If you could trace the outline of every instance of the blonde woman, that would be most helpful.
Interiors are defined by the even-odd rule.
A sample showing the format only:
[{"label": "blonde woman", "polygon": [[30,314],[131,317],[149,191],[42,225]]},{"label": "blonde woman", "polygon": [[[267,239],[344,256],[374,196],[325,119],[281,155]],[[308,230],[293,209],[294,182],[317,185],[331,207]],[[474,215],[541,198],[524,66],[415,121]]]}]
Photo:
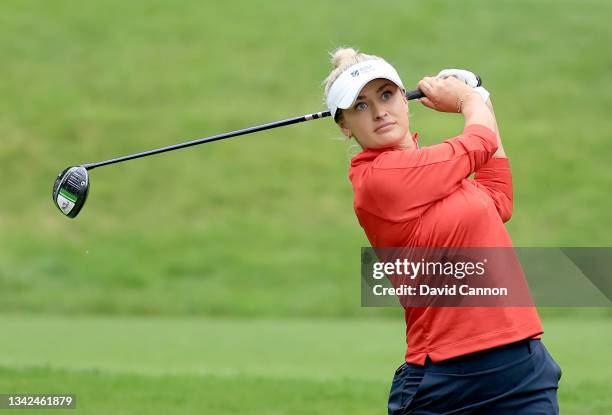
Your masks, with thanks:
[{"label": "blonde woman", "polygon": [[[504,224],[512,215],[512,184],[510,166],[502,145],[488,91],[475,87],[473,73],[461,70],[445,70],[435,77],[424,77],[417,85],[426,96],[419,101],[427,107],[440,112],[459,113],[464,119],[464,129],[460,134],[439,144],[420,148],[416,135],[411,132],[404,86],[396,70],[382,58],[346,48],[336,50],[332,55],[333,70],[325,81],[325,93],[327,105],[342,133],[359,144],[363,151],[352,158],[349,173],[354,192],[354,209],[360,223],[373,247],[512,247],[512,242]],[[543,331],[536,307],[405,307],[407,347],[404,362],[396,371],[392,382],[388,405],[388,414],[558,414],[557,393],[561,370],[539,339]]]}]

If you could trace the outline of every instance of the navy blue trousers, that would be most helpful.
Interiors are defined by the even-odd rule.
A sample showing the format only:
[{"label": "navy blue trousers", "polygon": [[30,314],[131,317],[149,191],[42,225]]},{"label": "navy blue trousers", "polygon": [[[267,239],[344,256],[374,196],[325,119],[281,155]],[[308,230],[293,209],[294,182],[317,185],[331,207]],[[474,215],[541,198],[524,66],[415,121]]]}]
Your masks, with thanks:
[{"label": "navy blue trousers", "polygon": [[439,363],[433,363],[428,357],[425,366],[404,363],[395,372],[389,397],[388,415],[412,414],[423,415],[459,414],[464,415],[554,415],[559,414],[557,391],[562,372],[559,366],[550,355],[540,340],[526,340],[516,343],[450,359]]}]

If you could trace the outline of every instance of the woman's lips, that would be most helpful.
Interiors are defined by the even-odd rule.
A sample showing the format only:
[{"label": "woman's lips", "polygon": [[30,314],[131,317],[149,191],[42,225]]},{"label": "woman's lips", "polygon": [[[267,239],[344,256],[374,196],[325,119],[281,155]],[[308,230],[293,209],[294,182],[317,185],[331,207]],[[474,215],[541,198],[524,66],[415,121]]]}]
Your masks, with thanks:
[{"label": "woman's lips", "polygon": [[374,130],[374,132],[378,132],[383,131],[386,129],[389,129],[389,127],[395,125],[395,123],[393,122],[388,122],[381,125]]}]

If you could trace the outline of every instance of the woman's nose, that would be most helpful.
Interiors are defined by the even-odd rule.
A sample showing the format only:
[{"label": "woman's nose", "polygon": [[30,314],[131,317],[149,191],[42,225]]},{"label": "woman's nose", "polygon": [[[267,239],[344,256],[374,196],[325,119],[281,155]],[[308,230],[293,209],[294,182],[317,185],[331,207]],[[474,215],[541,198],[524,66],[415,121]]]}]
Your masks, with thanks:
[{"label": "woman's nose", "polygon": [[383,105],[373,105],[372,108],[373,114],[375,118],[375,119],[379,119],[384,118],[385,115],[387,115],[387,112]]}]

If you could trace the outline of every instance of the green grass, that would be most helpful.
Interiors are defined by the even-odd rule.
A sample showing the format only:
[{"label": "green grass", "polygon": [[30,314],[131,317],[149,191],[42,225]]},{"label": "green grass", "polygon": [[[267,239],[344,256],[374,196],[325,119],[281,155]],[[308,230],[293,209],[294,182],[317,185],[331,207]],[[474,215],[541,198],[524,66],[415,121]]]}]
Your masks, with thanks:
[{"label": "green grass", "polygon": [[[212,414],[321,414],[336,413],[369,414],[385,411],[384,395],[387,391],[387,386],[380,383],[357,380],[314,381],[310,380],[276,379],[237,376],[231,377],[182,375],[166,376],[150,376],[102,373],[93,371],[79,372],[45,369],[0,369],[0,385],[4,390],[6,384],[17,385],[26,390],[55,390],[61,384],[63,390],[68,390],[76,394],[76,410],[57,410],[57,414],[101,414],[105,413],[122,414],[191,414],[195,413]],[[19,413],[41,413],[27,410]],[[19,382],[23,377],[29,381]]]},{"label": "green grass", "polygon": [[[0,325],[6,335],[0,346],[0,391],[8,393],[49,393],[53,391],[76,394],[79,413],[246,413],[263,414],[308,413],[383,413],[392,374],[403,358],[403,324],[401,320],[309,319],[179,319],[74,317],[53,317],[1,315]],[[559,400],[564,414],[608,414],[612,409],[609,372],[612,362],[608,350],[612,337],[612,323],[606,319],[585,319],[569,317],[545,319],[544,343],[563,370],[559,393]]]},{"label": "green grass", "polygon": [[[157,315],[315,315],[358,316],[358,249],[368,243],[352,211],[352,192],[347,177],[347,144],[329,138],[341,136],[329,120],[311,122],[92,171],[90,199],[77,220],[67,220],[51,205],[50,190],[55,174],[67,165],[97,160],[322,109],[322,81],[329,69],[326,51],[345,43],[385,56],[398,67],[407,85],[444,67],[470,67],[482,74],[493,96],[505,146],[511,158],[515,183],[515,211],[509,228],[517,246],[581,246],[609,244],[612,196],[609,164],[612,92],[611,57],[603,52],[612,33],[607,21],[612,6],[605,2],[580,2],[578,7],[550,7],[550,2],[388,2],[389,13],[373,2],[355,1],[350,8],[321,1],[310,2],[306,14],[298,2],[183,2],[180,6],[161,1],[89,2],[87,8],[68,0],[52,2],[28,0],[3,2],[0,8],[0,138],[0,167],[4,181],[4,202],[0,204],[0,311],[76,312]],[[427,144],[460,132],[460,117],[435,113],[412,102],[411,126]]]}]

